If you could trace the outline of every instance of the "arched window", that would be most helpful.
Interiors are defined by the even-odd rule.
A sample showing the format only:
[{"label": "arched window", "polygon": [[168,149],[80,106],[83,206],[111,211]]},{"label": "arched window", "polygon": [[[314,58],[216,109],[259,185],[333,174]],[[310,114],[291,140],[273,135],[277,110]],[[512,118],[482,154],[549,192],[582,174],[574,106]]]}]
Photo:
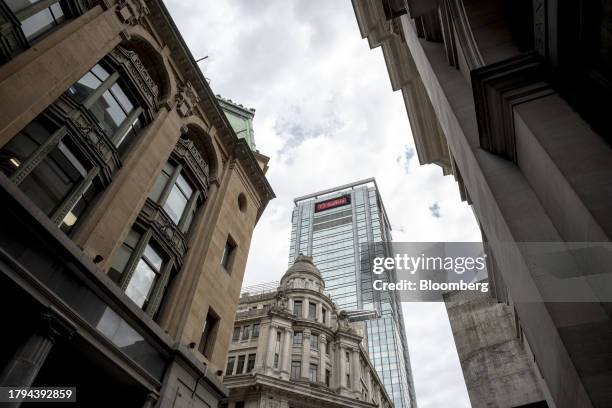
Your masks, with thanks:
[{"label": "arched window", "polygon": [[120,155],[124,154],[129,145],[142,125],[141,116],[143,110],[126,91],[126,87],[119,82],[120,77],[119,73],[106,69],[101,64],[97,64],[92,68],[86,74],[68,89],[67,93],[91,113],[100,127],[113,144],[119,151]]},{"label": "arched window", "polygon": [[180,270],[187,247],[187,237],[198,211],[206,201],[209,184],[208,164],[189,136],[182,135],[155,182],[130,234],[114,256],[113,262],[108,274],[137,305],[154,318],[162,305],[165,292],[174,274]]},{"label": "arched window", "polygon": [[[153,117],[156,107],[157,88],[134,53],[117,46],[113,52],[93,67],[42,113],[17,134],[5,145],[0,148],[0,169],[55,223],[66,233],[72,232],[97,194],[110,184],[114,173],[121,166],[121,160],[140,129]],[[135,74],[147,80],[137,82],[132,79]]]},{"label": "arched window", "polygon": [[64,22],[83,14],[92,7],[93,1],[87,0],[0,0],[0,20],[2,20],[2,40],[0,44],[0,63],[6,62],[16,55],[25,50],[33,43],[52,31]]}]

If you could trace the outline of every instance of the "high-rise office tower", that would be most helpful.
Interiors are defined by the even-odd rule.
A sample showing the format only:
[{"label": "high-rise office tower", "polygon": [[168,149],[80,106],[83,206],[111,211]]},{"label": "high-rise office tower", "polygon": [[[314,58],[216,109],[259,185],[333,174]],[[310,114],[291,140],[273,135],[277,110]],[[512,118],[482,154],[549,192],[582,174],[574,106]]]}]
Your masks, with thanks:
[{"label": "high-rise office tower", "polygon": [[376,255],[372,252],[383,250],[383,246],[373,244],[391,241],[391,228],[375,180],[371,178],[296,198],[292,218],[292,229],[290,251],[290,265],[299,254],[312,256],[326,283],[326,289],[340,309],[350,310],[377,310],[381,317],[367,321],[369,354],[387,390],[397,408],[417,407],[415,397],[400,300],[393,292],[373,291],[372,284],[373,277],[370,268],[370,259]]}]

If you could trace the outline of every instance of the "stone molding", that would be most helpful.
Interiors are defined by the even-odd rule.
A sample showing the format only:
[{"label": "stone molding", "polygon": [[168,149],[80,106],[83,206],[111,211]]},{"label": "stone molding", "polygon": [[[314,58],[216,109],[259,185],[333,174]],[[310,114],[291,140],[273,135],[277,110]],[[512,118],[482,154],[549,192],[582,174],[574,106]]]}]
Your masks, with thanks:
[{"label": "stone molding", "polygon": [[487,151],[505,158],[516,163],[516,142],[514,132],[513,106],[554,93],[550,86],[545,80],[544,66],[536,52],[528,52],[494,64],[471,71],[472,85],[479,133],[480,147]]},{"label": "stone molding", "polygon": [[194,110],[197,104],[201,99],[189,81],[179,86],[179,89],[177,93],[175,98],[177,111],[182,117],[186,117],[190,116],[194,114]]},{"label": "stone molding", "polygon": [[117,46],[108,54],[112,61],[123,68],[128,78],[140,93],[146,102],[150,109],[155,110],[159,107],[158,97],[159,93],[159,88],[142,63],[137,53],[120,46]]}]

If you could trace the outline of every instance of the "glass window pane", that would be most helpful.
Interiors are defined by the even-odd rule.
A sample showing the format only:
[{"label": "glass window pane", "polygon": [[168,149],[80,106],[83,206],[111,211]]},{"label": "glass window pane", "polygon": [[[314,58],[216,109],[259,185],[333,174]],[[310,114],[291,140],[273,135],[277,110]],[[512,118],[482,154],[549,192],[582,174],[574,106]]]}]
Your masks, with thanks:
[{"label": "glass window pane", "polygon": [[9,176],[13,174],[22,163],[34,153],[39,146],[51,137],[51,131],[42,124],[37,121],[33,121],[5,145],[0,151],[0,165],[4,173]]},{"label": "glass window pane", "polygon": [[191,197],[193,190],[189,184],[185,179],[182,174],[179,174],[179,175],[176,182],[179,187],[186,197],[187,199]]},{"label": "glass window pane", "polygon": [[69,88],[69,93],[79,102],[83,102],[88,97],[100,86],[101,82],[99,79],[94,76],[91,72],[87,72],[85,75]]},{"label": "glass window pane", "polygon": [[169,180],[169,176],[164,172],[162,172],[158,177],[148,197],[157,203],[163,191]]},{"label": "glass window pane", "polygon": [[[83,167],[79,161],[70,153],[70,159],[59,148],[55,148],[24,180],[20,185],[20,187],[40,209],[49,215],[61,204],[78,182],[83,179],[80,171]],[[75,168],[74,164],[79,164],[79,169]],[[65,145],[63,150],[69,152]]]},{"label": "glass window pane", "polygon": [[179,222],[188,201],[180,191],[176,185],[174,185],[164,206],[164,209],[176,225]]},{"label": "glass window pane", "polygon": [[17,12],[22,10],[31,5],[36,3],[40,1],[40,0],[5,0],[5,2],[10,9],[14,12]]},{"label": "glass window pane", "polygon": [[41,34],[51,28],[55,26],[56,24],[52,15],[50,9],[47,8],[23,20],[21,27],[24,34],[28,40],[29,40]]},{"label": "glass window pane", "polygon": [[129,147],[134,139],[138,131],[141,127],[140,117],[137,117],[131,125],[127,129],[124,134],[119,137],[115,143],[116,146],[119,147],[119,152],[123,155],[127,151],[127,147]]},{"label": "glass window pane", "polygon": [[113,264],[108,274],[111,279],[117,283],[119,283],[120,279],[124,272],[128,261],[132,254],[133,250],[124,244],[118,249],[114,259]]},{"label": "glass window pane", "polygon": [[130,248],[134,249],[136,246],[139,240],[140,240],[141,234],[137,232],[134,230],[130,230],[127,237],[126,236],[125,244],[129,246]]},{"label": "glass window pane", "polygon": [[97,64],[93,67],[92,67],[91,71],[100,81],[104,81],[105,79],[109,77],[109,73],[99,64]]},{"label": "glass window pane", "polygon": [[144,256],[149,262],[156,270],[158,272],[160,271],[162,266],[163,260],[161,256],[149,245],[147,245],[144,252]]},{"label": "glass window pane", "polygon": [[115,83],[110,89],[112,94],[119,103],[123,109],[126,114],[128,114],[132,111],[134,107],[133,105],[125,93],[124,93],[119,84]]},{"label": "glass window pane", "polygon": [[126,118],[125,114],[117,102],[108,90],[91,106],[90,110],[98,120],[103,129],[107,132],[107,135],[112,136]]},{"label": "glass window pane", "polygon": [[65,20],[65,16],[63,11],[59,2],[53,4],[49,7],[55,20],[55,23],[58,24],[64,20]]},{"label": "glass window pane", "polygon": [[140,260],[138,263],[130,281],[126,289],[126,295],[136,303],[140,307],[142,307],[148,298],[152,288],[156,275],[149,265],[144,260]]}]

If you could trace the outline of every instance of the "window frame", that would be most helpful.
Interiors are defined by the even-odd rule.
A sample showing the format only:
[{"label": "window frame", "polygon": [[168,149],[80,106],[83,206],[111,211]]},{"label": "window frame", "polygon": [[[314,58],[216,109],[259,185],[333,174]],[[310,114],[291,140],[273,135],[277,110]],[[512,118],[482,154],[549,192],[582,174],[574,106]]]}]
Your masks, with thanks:
[{"label": "window frame", "polygon": [[[182,234],[188,234],[195,219],[198,211],[203,202],[203,194],[197,186],[191,179],[189,169],[177,160],[171,157],[164,165],[169,163],[172,167],[172,171],[164,185],[158,198],[154,199],[150,196],[153,192],[153,189],[149,193],[148,200],[154,203],[168,218]],[[180,175],[192,189],[192,195],[188,198],[178,222],[174,222],[171,216],[165,208],[167,204],[172,191],[176,188],[182,191],[178,185],[177,181]],[[155,182],[163,176],[164,168],[162,168]],[[187,225],[188,218],[193,211],[194,216]]]},{"label": "window frame", "polygon": [[[309,368],[309,378],[310,382],[318,383],[319,381],[318,376],[319,378],[319,372],[318,368],[319,368],[318,364],[314,363],[310,363]],[[314,375],[314,380],[313,377],[313,373]]]},{"label": "window frame", "polygon": [[[143,232],[138,228],[132,228],[141,234],[140,238],[120,275],[121,277],[117,284],[124,293],[128,285],[134,274],[138,262],[143,258],[145,249],[153,241],[153,247],[164,256],[165,261],[162,265],[158,279],[155,282],[151,290],[148,302],[143,310],[153,318],[160,307],[162,298],[171,275],[175,266],[174,258],[169,255],[158,242],[154,239],[152,230],[148,229]],[[113,265],[109,269],[113,269]]]},{"label": "window frame", "polygon": [[[300,379],[302,374],[301,371],[301,360],[293,360],[291,361],[290,372],[290,379],[294,380],[298,380]],[[298,375],[293,375],[296,374]]]}]

